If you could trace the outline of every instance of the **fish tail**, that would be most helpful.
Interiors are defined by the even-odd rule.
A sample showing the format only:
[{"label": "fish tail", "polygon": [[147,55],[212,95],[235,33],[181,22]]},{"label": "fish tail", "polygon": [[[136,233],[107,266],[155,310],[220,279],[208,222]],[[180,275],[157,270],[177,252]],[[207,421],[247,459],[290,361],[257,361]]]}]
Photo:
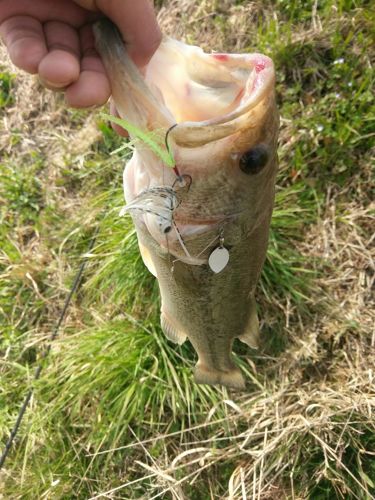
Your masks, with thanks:
[{"label": "fish tail", "polygon": [[240,370],[236,367],[224,371],[213,368],[208,367],[203,364],[198,362],[194,370],[194,377],[196,382],[202,384],[207,384],[214,385],[218,384],[223,385],[230,388],[241,389],[245,389],[245,381],[243,376]]}]

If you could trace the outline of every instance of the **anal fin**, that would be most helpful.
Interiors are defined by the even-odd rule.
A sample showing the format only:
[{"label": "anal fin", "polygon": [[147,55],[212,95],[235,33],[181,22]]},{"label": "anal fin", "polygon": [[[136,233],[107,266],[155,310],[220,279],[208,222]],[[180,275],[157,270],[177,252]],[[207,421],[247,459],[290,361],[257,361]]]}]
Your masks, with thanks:
[{"label": "anal fin", "polygon": [[184,343],[187,337],[183,330],[177,327],[174,323],[164,311],[162,311],[160,320],[161,322],[161,327],[164,333],[169,340],[180,345]]}]

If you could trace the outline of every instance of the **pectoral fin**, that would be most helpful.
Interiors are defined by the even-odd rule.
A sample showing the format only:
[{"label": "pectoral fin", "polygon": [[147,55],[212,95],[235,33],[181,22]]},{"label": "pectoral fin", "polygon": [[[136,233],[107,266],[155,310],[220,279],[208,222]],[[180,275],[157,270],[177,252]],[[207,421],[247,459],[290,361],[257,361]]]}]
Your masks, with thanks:
[{"label": "pectoral fin", "polygon": [[161,327],[164,333],[169,340],[180,345],[184,343],[187,337],[183,330],[176,325],[169,317],[166,313],[162,311],[160,320],[161,322]]}]

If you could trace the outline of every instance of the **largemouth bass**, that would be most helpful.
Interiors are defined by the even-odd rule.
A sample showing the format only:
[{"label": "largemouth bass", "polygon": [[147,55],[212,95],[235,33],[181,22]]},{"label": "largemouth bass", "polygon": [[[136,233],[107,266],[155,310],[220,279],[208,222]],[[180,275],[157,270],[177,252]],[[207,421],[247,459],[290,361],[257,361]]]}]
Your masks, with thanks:
[{"label": "largemouth bass", "polygon": [[119,33],[109,21],[101,21],[95,28],[97,45],[111,83],[113,98],[120,116],[150,136],[165,139],[165,151],[169,151],[175,163],[172,169],[146,142],[136,141],[134,154],[124,170],[124,188],[127,207],[135,222],[140,250],[145,264],[158,280],[161,297],[161,326],[168,338],[180,344],[189,339],[199,357],[194,372],[196,382],[244,388],[244,377],[232,358],[232,345],[235,337],[252,347],[256,347],[259,329],[254,292],[265,258],[274,199],[274,189],[277,166],[277,141],[279,121],[275,100],[275,75],[272,60],[262,54],[206,54],[199,48],[165,37],[147,67],[139,71],[131,61]]}]

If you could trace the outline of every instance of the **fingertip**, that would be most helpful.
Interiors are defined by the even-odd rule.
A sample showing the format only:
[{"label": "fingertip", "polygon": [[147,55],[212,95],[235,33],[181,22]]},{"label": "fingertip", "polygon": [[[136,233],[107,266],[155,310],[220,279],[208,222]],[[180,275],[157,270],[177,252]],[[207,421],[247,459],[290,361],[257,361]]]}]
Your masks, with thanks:
[{"label": "fingertip", "polygon": [[137,66],[142,67],[147,64],[160,44],[162,36],[156,17],[155,11],[152,4],[149,0],[122,0],[120,3],[115,0],[96,0],[96,4],[117,26],[121,32],[130,55]]},{"label": "fingertip", "polygon": [[86,70],[81,72],[79,79],[68,87],[65,94],[65,98],[68,105],[75,108],[84,108],[94,106],[100,106],[105,104],[109,99],[111,92],[109,81],[105,74],[89,70]]},{"label": "fingertip", "polygon": [[119,135],[123,137],[129,137],[129,135],[127,131],[118,125],[113,123],[111,123],[112,129]]},{"label": "fingertip", "polygon": [[80,72],[80,64],[78,58],[71,53],[63,50],[52,50],[41,60],[38,67],[38,71],[41,79],[48,82],[49,86],[55,86],[58,88],[67,86],[78,80]]},{"label": "fingertip", "polygon": [[30,73],[34,74],[38,72],[38,67],[40,62],[47,53],[47,49],[43,29],[41,23],[35,19],[24,16],[14,16],[4,21],[0,26],[0,34],[6,45],[12,62],[18,67]]},{"label": "fingertip", "polygon": [[136,65],[140,68],[146,66],[158,48],[161,42],[162,36],[161,32],[158,26],[156,24],[153,28],[148,31],[147,36],[140,38],[134,42],[129,46],[129,54],[132,59]]},{"label": "fingertip", "polygon": [[45,56],[47,51],[46,47],[41,43],[37,40],[31,40],[25,38],[21,40],[21,39],[14,43],[9,51],[9,55],[14,65],[23,70],[31,74],[35,74],[38,73],[38,68],[41,61]]}]

